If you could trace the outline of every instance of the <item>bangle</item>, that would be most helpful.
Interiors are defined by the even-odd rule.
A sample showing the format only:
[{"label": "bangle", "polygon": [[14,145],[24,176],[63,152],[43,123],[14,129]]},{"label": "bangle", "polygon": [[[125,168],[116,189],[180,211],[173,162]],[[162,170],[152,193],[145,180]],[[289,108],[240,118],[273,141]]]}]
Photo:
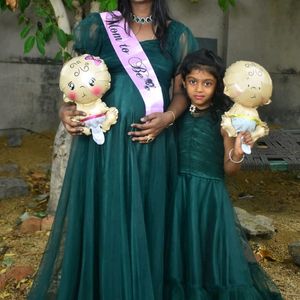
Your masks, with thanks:
[{"label": "bangle", "polygon": [[171,113],[173,117],[173,121],[168,125],[168,127],[173,125],[176,119],[175,113],[171,110],[169,110],[165,112],[170,112]]},{"label": "bangle", "polygon": [[243,162],[245,156],[244,153],[241,159],[237,161],[233,160],[232,155],[232,153],[234,149],[232,148],[229,152],[228,156],[230,161],[236,164],[238,164],[242,162]]}]

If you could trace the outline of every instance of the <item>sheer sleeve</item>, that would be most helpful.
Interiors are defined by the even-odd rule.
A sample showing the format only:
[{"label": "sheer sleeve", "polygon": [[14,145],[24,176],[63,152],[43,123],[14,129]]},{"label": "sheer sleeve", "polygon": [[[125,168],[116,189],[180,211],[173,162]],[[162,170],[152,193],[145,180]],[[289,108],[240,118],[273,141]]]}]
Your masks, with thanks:
[{"label": "sheer sleeve", "polygon": [[190,29],[181,23],[174,21],[169,25],[171,26],[170,31],[170,36],[171,40],[170,44],[171,48],[169,50],[174,60],[175,64],[175,72],[177,73],[178,68],[185,56],[189,53],[194,51],[198,49],[198,44]]},{"label": "sheer sleeve", "polygon": [[85,18],[75,27],[73,32],[74,38],[74,51],[78,53],[78,54],[82,54],[87,53],[93,55],[99,55],[102,45],[102,39],[103,25],[99,13],[92,13]]}]

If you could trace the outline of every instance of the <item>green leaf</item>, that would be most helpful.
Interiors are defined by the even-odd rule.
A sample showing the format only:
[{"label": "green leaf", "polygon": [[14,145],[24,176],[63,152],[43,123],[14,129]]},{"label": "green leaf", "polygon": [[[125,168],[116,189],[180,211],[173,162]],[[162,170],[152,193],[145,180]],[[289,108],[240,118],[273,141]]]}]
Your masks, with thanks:
[{"label": "green leaf", "polygon": [[6,5],[6,1],[4,0],[0,0],[0,9],[2,10],[6,10],[7,6]]},{"label": "green leaf", "polygon": [[218,0],[218,3],[221,8],[224,12],[227,11],[230,5],[233,6],[235,6],[236,2],[236,0]]},{"label": "green leaf", "polygon": [[24,47],[24,52],[25,54],[30,52],[34,45],[35,41],[35,36],[30,36],[25,40]]},{"label": "green leaf", "polygon": [[48,215],[47,212],[43,211],[38,211],[40,212],[36,212],[34,215],[37,217],[42,219],[43,218],[47,216]]},{"label": "green leaf", "polygon": [[68,34],[66,35],[67,37],[68,42],[73,40],[74,38],[74,36],[72,34]]},{"label": "green leaf", "polygon": [[68,9],[73,9],[72,0],[66,0],[64,1]]},{"label": "green leaf", "polygon": [[6,255],[5,257],[4,255],[4,258],[1,263],[2,266],[6,267],[10,267],[14,262],[14,261],[11,257]]},{"label": "green leaf", "polygon": [[59,50],[56,54],[54,59],[58,61],[63,61],[63,59],[62,50]]},{"label": "green leaf", "polygon": [[117,7],[117,1],[115,0],[110,0],[107,7],[108,11],[111,11],[116,9]]},{"label": "green leaf", "polygon": [[66,48],[68,42],[68,38],[66,33],[62,30],[60,29],[59,28],[56,32],[57,39],[59,43],[62,48]]},{"label": "green leaf", "polygon": [[222,10],[225,11],[227,10],[228,6],[228,2],[227,1],[229,0],[218,0],[218,3]]},{"label": "green leaf", "polygon": [[23,39],[28,35],[32,27],[31,24],[27,24],[29,25],[26,25],[20,33],[20,37]]},{"label": "green leaf", "polygon": [[30,0],[20,0],[19,3],[19,7],[22,13],[23,13],[28,6],[29,6],[30,2]]},{"label": "green leaf", "polygon": [[69,52],[65,51],[63,55],[63,61],[65,62],[71,59],[72,57],[72,56]]},{"label": "green leaf", "polygon": [[42,31],[44,38],[45,42],[47,42],[52,38],[54,30],[54,27],[52,23],[46,23],[43,27]]},{"label": "green leaf", "polygon": [[46,9],[42,7],[37,7],[35,11],[36,11],[36,14],[37,16],[47,18],[49,15],[48,9]]},{"label": "green leaf", "polygon": [[25,22],[26,18],[24,14],[20,14],[18,18],[18,25],[20,25]]},{"label": "green leaf", "polygon": [[44,37],[41,31],[37,31],[36,36],[36,44],[38,51],[39,49],[40,54],[45,55],[45,42]]}]

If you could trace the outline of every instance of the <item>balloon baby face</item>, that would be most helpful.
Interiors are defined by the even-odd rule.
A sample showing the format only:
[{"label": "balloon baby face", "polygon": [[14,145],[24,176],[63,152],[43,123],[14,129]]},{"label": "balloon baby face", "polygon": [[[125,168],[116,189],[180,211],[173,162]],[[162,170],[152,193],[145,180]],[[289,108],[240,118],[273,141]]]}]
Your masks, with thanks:
[{"label": "balloon baby face", "polygon": [[88,104],[93,102],[102,97],[110,87],[111,78],[106,65],[100,58],[86,54],[73,58],[64,64],[60,74],[60,90],[64,93],[65,101],[73,101],[82,104]]},{"label": "balloon baby face", "polygon": [[224,78],[224,87],[225,85],[224,93],[228,96],[235,102],[247,107],[255,108],[262,105],[266,105],[271,102],[270,98],[272,93],[272,81],[269,74],[263,67],[256,63],[248,61],[237,61],[227,68]]}]

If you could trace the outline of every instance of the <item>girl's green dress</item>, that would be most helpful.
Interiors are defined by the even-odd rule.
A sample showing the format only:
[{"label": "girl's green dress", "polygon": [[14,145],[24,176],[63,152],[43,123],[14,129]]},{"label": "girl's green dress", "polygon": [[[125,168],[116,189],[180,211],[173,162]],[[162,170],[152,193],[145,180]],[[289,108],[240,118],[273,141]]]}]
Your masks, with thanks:
[{"label": "girl's green dress", "polygon": [[[62,191],[51,235],[37,275],[29,295],[29,299],[42,300],[52,299],[61,300],[163,300],[164,251],[165,239],[165,216],[167,201],[173,188],[176,169],[176,149],[172,126],[164,131],[150,144],[140,144],[132,141],[128,135],[132,123],[140,122],[145,113],[144,103],[139,92],[124,69],[116,55],[109,40],[99,15],[95,13],[88,16],[75,28],[75,50],[79,53],[87,53],[100,56],[106,62],[112,78],[111,87],[102,100],[110,107],[116,107],[119,111],[119,120],[105,135],[106,141],[101,147],[95,143],[91,136],[80,136],[74,138]],[[189,29],[179,22],[171,21],[168,30],[165,51],[161,51],[159,40],[152,40],[140,42],[154,69],[162,88],[165,108],[168,106],[171,81],[183,57],[190,51],[196,49],[197,44]]]},{"label": "girl's green dress", "polygon": [[282,299],[280,293],[275,285],[257,263],[236,219],[230,199],[224,181],[224,151],[223,138],[220,132],[220,113],[215,114],[208,111],[200,117],[194,117],[188,112],[183,115],[177,123],[178,127],[178,138],[179,172],[175,196],[170,211],[169,229],[166,256],[167,265],[166,270],[167,286],[165,300],[259,300]]}]

